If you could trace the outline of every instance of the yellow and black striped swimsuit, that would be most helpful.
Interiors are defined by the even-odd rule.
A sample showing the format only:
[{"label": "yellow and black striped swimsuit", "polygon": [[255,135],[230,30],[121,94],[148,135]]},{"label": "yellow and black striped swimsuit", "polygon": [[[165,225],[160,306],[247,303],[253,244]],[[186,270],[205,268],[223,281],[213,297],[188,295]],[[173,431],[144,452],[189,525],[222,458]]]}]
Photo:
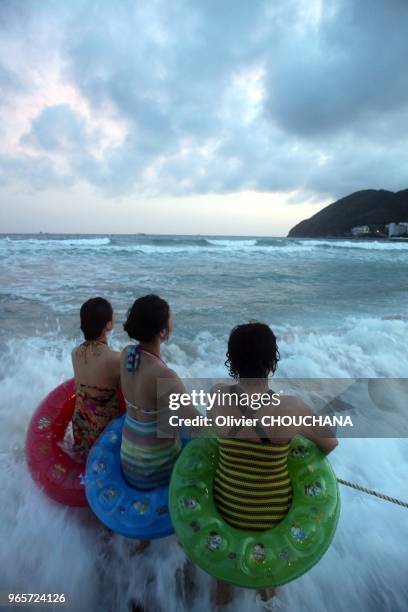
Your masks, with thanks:
[{"label": "yellow and black striped swimsuit", "polygon": [[215,503],[220,513],[229,524],[238,529],[259,531],[269,529],[281,521],[287,513],[291,505],[292,497],[292,489],[287,466],[287,460],[290,443],[282,444],[273,444],[269,440],[261,442],[234,438],[218,438],[219,450],[219,461],[214,481],[214,497]]}]

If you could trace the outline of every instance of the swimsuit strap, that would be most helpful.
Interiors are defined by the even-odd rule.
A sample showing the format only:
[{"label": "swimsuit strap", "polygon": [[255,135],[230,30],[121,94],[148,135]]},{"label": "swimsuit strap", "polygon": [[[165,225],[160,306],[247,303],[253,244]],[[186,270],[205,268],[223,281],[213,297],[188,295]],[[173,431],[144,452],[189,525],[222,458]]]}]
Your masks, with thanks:
[{"label": "swimsuit strap", "polygon": [[[148,409],[142,408],[136,405],[128,400],[125,399],[126,406],[127,408],[131,408],[137,412],[150,415],[159,414],[167,410],[167,407],[162,408],[158,409]],[[136,420],[138,419],[133,419]]]},{"label": "swimsuit strap", "polygon": [[140,364],[140,350],[139,346],[131,345],[128,351],[126,367],[128,372],[131,373],[135,371],[139,368]]},{"label": "swimsuit strap", "polygon": [[80,390],[85,388],[90,389],[96,390],[97,391],[104,392],[117,391],[117,387],[109,388],[100,387],[95,385],[86,384],[84,383],[78,382],[77,385],[77,389]]},{"label": "swimsuit strap", "polygon": [[[265,431],[261,425],[257,424],[253,428],[257,435],[260,440],[260,443],[267,444],[271,444],[270,439]],[[242,425],[237,425],[229,430],[228,437],[236,438],[237,433],[242,429]],[[247,412],[243,406],[238,402],[238,408],[241,413],[243,417],[247,417]],[[231,393],[235,387],[238,393],[239,385],[230,385],[229,388]],[[271,391],[269,390],[266,392],[271,396]]]},{"label": "swimsuit strap", "polygon": [[164,361],[159,354],[156,353],[145,348],[141,347],[141,345],[138,345],[139,350],[143,352],[147,353],[155,357],[159,360],[165,365],[166,365]]},{"label": "swimsuit strap", "polygon": [[94,339],[92,340],[85,340],[82,344],[82,346],[88,346],[94,344],[103,344],[108,345],[107,340]]},{"label": "swimsuit strap", "polygon": [[93,349],[99,345],[103,345],[107,346],[108,344],[106,340],[86,340],[80,345],[79,346],[79,356],[84,359],[84,362],[87,363],[87,356],[88,348],[90,349],[90,353],[93,354],[98,355],[101,353],[98,353],[95,349],[95,353]]},{"label": "swimsuit strap", "polygon": [[141,352],[147,353],[153,356],[159,360],[165,365],[166,365],[162,358],[157,354],[147,349],[142,347],[139,343],[138,345],[131,345],[128,351],[127,362],[127,371],[131,373],[139,369],[141,357]]}]

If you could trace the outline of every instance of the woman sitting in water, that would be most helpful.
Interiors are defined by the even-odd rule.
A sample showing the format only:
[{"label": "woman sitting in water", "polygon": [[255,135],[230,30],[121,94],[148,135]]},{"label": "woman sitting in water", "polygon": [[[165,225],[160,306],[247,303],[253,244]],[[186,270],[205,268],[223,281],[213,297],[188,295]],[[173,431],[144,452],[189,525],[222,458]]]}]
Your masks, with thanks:
[{"label": "woman sitting in water", "polygon": [[113,328],[113,310],[111,304],[100,296],[88,300],[81,306],[80,313],[81,329],[86,340],[72,351],[72,360],[76,385],[76,401],[72,421],[74,441],[74,450],[85,458],[91,447],[108,423],[119,414],[118,405],[118,388],[120,380],[120,353],[110,349],[107,342],[107,335]]},{"label": "woman sitting in water", "polygon": [[[219,462],[214,482],[214,499],[219,512],[230,525],[243,531],[263,531],[277,525],[289,511],[292,499],[292,489],[287,466],[287,459],[291,440],[298,433],[314,441],[324,453],[329,454],[337,445],[336,437],[323,437],[332,434],[327,429],[306,427],[293,430],[286,428],[259,427],[234,430],[219,430]],[[226,364],[232,377],[238,382],[234,386],[221,385],[213,389],[223,392],[242,394],[259,397],[259,393],[273,395],[268,384],[268,376],[276,371],[279,355],[275,335],[267,325],[260,323],[250,323],[234,327],[229,338]],[[312,415],[313,411],[299,398],[288,396],[280,396],[280,404],[275,407],[272,403],[257,410],[258,424],[264,415]],[[276,609],[280,606],[273,589],[264,589],[258,592],[257,601],[266,609]],[[229,602],[233,596],[230,584],[217,581],[216,603],[221,605]],[[238,402],[228,409],[228,415],[254,417],[252,408],[244,408]],[[226,411],[220,406],[214,410],[213,417]]]},{"label": "woman sitting in water", "polygon": [[181,449],[181,442],[178,436],[171,438],[157,437],[159,418],[169,409],[165,394],[158,400],[158,379],[168,379],[172,392],[185,393],[185,388],[176,373],[166,366],[160,355],[161,343],[168,339],[172,330],[172,322],[168,302],[155,295],[147,295],[136,300],[130,310],[124,328],[130,337],[140,343],[127,346],[122,352],[121,363],[121,382],[127,409],[127,413],[122,433],[121,460],[123,474],[130,485],[138,489],[150,489],[164,485],[169,482],[171,471]]}]

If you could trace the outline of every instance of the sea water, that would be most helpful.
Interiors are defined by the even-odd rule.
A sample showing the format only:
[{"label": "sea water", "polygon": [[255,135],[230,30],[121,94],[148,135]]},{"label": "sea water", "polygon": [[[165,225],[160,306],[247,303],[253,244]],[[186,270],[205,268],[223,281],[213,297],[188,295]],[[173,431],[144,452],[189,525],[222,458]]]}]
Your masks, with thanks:
[{"label": "sea water", "polygon": [[[210,594],[213,583],[202,571],[187,565],[185,556],[174,536],[154,543],[143,554],[137,555],[132,542],[116,535],[110,538],[87,509],[67,509],[47,499],[30,479],[24,458],[24,441],[29,419],[42,397],[71,374],[70,351],[80,340],[78,309],[81,303],[92,296],[101,295],[111,300],[118,320],[110,342],[118,350],[128,341],[121,327],[133,299],[147,293],[157,293],[170,302],[175,326],[173,336],[163,348],[164,359],[183,377],[225,377],[225,349],[229,331],[234,325],[256,319],[270,324],[278,337],[281,358],[278,371],[280,377],[408,377],[408,244],[384,241],[310,240],[189,236],[108,236],[11,235],[0,237],[0,592],[65,592],[72,610],[127,610],[138,600],[150,611],[210,611]],[[283,608],[291,611],[408,610],[408,510],[342,486],[342,513],[334,542],[320,563],[304,576],[279,590]],[[338,476],[407,500],[408,441],[404,439],[343,439],[330,458]],[[254,611],[254,592],[236,589],[234,601],[226,610]]]}]

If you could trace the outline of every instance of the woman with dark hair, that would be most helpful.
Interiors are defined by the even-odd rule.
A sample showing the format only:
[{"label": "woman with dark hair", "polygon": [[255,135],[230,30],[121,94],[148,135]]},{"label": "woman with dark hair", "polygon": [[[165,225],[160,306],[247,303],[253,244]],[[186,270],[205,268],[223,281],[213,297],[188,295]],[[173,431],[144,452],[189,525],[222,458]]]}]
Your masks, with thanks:
[{"label": "woman with dark hair", "polygon": [[114,316],[111,304],[105,299],[101,297],[97,297],[87,300],[80,308],[80,324],[84,337],[84,342],[72,350],[72,360],[76,385],[76,399],[72,422],[74,441],[74,450],[85,458],[94,442],[109,422],[119,414],[118,401],[118,388],[120,380],[120,353],[111,349],[108,345],[107,334],[112,331],[114,323]]},{"label": "woman with dark hair", "polygon": [[156,436],[160,417],[167,409],[165,394],[158,398],[158,379],[167,379],[172,392],[184,393],[185,389],[177,374],[166,365],[160,355],[161,344],[169,338],[173,328],[170,310],[168,303],[156,295],[147,295],[136,300],[130,309],[124,327],[130,338],[139,342],[128,346],[122,351],[121,364],[121,383],[127,409],[127,413],[122,435],[121,462],[124,475],[129,484],[138,489],[150,489],[167,484],[174,464],[181,449],[180,437],[166,438]]},{"label": "woman with dark hair", "polygon": [[[331,432],[309,428],[284,430],[264,427],[219,430],[219,461],[214,482],[214,499],[219,512],[230,525],[243,531],[263,531],[277,525],[289,511],[292,499],[292,489],[287,466],[287,459],[291,440],[298,433],[312,440],[327,454],[337,446],[336,437],[329,437]],[[272,401],[273,393],[269,388],[268,377],[274,374],[280,357],[276,337],[268,325],[257,322],[236,326],[229,336],[226,365],[236,385],[219,385],[216,390],[239,397],[243,394],[251,398],[259,398],[261,394],[271,400],[261,407],[257,404],[256,417],[260,423],[263,415],[312,415],[313,411],[298,398],[290,396],[280,396],[279,402]],[[258,593],[257,600],[265,609],[278,609],[280,605],[273,589],[264,589]],[[232,592],[230,585],[217,581],[216,603],[225,604],[231,600]],[[237,417],[254,417],[253,410],[236,401],[234,405],[228,407],[228,414]],[[217,406],[214,418],[221,411],[225,414],[225,407]]]}]

